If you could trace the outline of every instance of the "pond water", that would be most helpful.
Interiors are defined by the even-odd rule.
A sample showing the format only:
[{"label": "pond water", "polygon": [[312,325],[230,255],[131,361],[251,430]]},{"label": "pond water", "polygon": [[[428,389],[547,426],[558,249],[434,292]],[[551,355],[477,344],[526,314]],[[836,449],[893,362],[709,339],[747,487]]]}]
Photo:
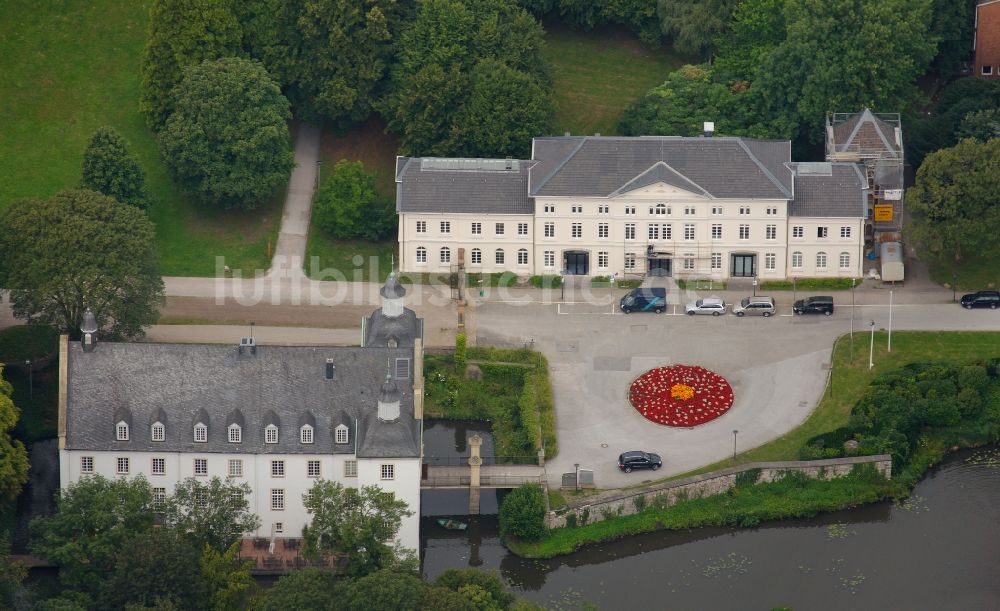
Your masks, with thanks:
[{"label": "pond water", "polygon": [[[447,568],[472,566],[496,570],[518,595],[551,608],[572,609],[590,601],[605,609],[628,607],[666,609],[768,609],[785,604],[798,609],[1000,609],[1000,447],[953,454],[917,485],[910,499],[900,504],[881,503],[804,520],[785,521],[750,530],[718,528],[652,533],[590,547],[570,555],[546,561],[525,560],[507,552],[499,542],[496,515],[468,518],[469,529],[463,532],[445,531],[428,516],[464,513],[468,495],[461,491],[423,493],[421,549],[424,576],[431,580]],[[496,511],[496,495],[483,493],[484,512]]]}]

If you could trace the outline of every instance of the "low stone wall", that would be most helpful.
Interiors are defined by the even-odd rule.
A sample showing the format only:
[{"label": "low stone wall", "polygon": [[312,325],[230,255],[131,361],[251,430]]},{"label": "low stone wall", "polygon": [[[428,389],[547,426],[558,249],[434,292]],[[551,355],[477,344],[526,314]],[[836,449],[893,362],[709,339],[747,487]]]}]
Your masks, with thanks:
[{"label": "low stone wall", "polygon": [[786,472],[795,471],[815,479],[831,479],[847,475],[857,464],[872,464],[886,479],[891,478],[892,459],[890,455],[850,457],[809,461],[796,461],[751,463],[665,483],[635,489],[611,491],[582,499],[570,501],[568,509],[558,513],[549,511],[546,516],[546,526],[551,529],[566,526],[566,516],[572,513],[576,515],[578,525],[584,511],[588,511],[587,523],[599,521],[609,517],[636,513],[635,500],[639,496],[645,497],[645,507],[652,507],[656,502],[671,505],[682,499],[699,498],[727,492],[735,486],[739,473],[760,469],[757,483],[765,483],[780,479]]}]

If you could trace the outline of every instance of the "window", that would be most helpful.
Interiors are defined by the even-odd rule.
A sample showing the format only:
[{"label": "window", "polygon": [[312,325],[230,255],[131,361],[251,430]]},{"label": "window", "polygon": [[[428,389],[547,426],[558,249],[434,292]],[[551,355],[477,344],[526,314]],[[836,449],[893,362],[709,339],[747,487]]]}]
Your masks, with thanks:
[{"label": "window", "polygon": [[554,223],[550,222],[546,222],[544,225],[544,237],[551,238],[555,237],[555,227]]},{"label": "window", "polygon": [[801,226],[793,226],[792,231],[792,237],[800,239],[804,237],[804,228]]},{"label": "window", "polygon": [[598,226],[598,238],[603,239],[607,239],[609,236],[609,227],[608,223],[600,223]]},{"label": "window", "polygon": [[828,237],[828,227],[823,226],[821,227],[817,227],[817,238],[824,239]]},{"label": "window", "polygon": [[665,215],[670,214],[670,209],[666,205],[661,203],[656,205],[654,209],[651,209],[651,213],[658,215]]},{"label": "window", "polygon": [[128,474],[130,469],[130,465],[129,458],[125,457],[120,457],[116,459],[117,471],[116,469],[117,474]]},{"label": "window", "polygon": [[840,229],[840,237],[845,239],[851,237],[851,227],[849,226],[842,226]]},{"label": "window", "polygon": [[151,473],[154,475],[165,475],[165,458],[152,458],[151,463]]},{"label": "window", "polygon": [[624,268],[627,270],[634,270],[636,267],[636,255],[633,253],[628,253],[625,255]]},{"label": "window", "polygon": [[598,214],[602,214],[606,215],[609,214],[609,206],[605,204],[606,205],[599,205],[598,208]]},{"label": "window", "polygon": [[655,223],[651,223],[648,225],[647,236],[647,240],[659,240],[659,224]]},{"label": "window", "polygon": [[801,252],[796,251],[792,253],[791,261],[791,265],[793,269],[801,269],[803,264],[803,256]]},{"label": "window", "polygon": [[381,464],[381,480],[393,480],[395,473],[393,464]]},{"label": "window", "polygon": [[439,252],[439,259],[440,263],[450,263],[450,249],[447,247],[442,247]]},{"label": "window", "polygon": [[241,443],[241,427],[236,424],[231,424],[228,428],[228,438],[230,443]]},{"label": "window", "polygon": [[713,224],[711,227],[711,239],[722,239],[722,224]]},{"label": "window", "polygon": [[300,429],[300,444],[312,444],[314,441],[314,430],[311,425],[305,424]]},{"label": "window", "polygon": [[598,253],[598,269],[607,269],[609,265],[609,253],[603,251]]},{"label": "window", "polygon": [[505,233],[505,228],[504,223],[495,223],[495,235],[500,236],[504,235]]},{"label": "window", "polygon": [[203,509],[207,507],[208,503],[208,494],[206,490],[196,490],[194,493],[194,505],[199,508]]},{"label": "window", "polygon": [[842,252],[839,256],[839,265],[840,269],[845,270],[850,269],[850,260],[851,258],[849,252]]},{"label": "window", "polygon": [[316,478],[320,477],[321,472],[320,461],[318,460],[308,460],[307,463],[307,477]]},{"label": "window", "polygon": [[81,467],[80,469],[81,473],[94,473],[94,460],[92,456],[82,456],[81,459]]},{"label": "window", "polygon": [[579,214],[583,212],[583,207],[579,205],[575,205],[571,206],[571,212],[577,214]]},{"label": "window", "polygon": [[635,223],[626,223],[624,229],[625,229],[624,236],[624,240],[635,240],[635,230],[636,226]]},{"label": "window", "polygon": [[775,240],[776,238],[777,226],[773,224],[767,224],[765,230],[765,238],[768,240]]},{"label": "window", "polygon": [[717,252],[711,254],[711,270],[721,270],[722,266],[722,254]]},{"label": "window", "polygon": [[346,460],[344,464],[344,477],[357,477],[357,460]]},{"label": "window", "polygon": [[554,251],[544,251],[543,256],[544,268],[554,268],[555,255]]},{"label": "window", "polygon": [[544,212],[547,213],[554,213],[555,211],[555,206],[551,204],[545,204],[544,207]]},{"label": "window", "polygon": [[270,493],[271,501],[271,511],[279,511],[284,510],[285,506],[284,501],[284,489],[271,489]]},{"label": "window", "polygon": [[280,534],[283,533],[283,523],[281,522],[275,522],[274,525],[274,530],[276,534]]},{"label": "window", "polygon": [[195,442],[202,443],[207,442],[207,426],[200,422],[195,425],[193,433],[193,437]]},{"label": "window", "polygon": [[482,261],[482,251],[478,248],[473,248],[471,252],[471,263],[477,265],[481,265]]},{"label": "window", "polygon": [[821,252],[817,253],[816,258],[816,265],[817,269],[824,270],[827,268],[827,257],[826,253],[821,251]]},{"label": "window", "polygon": [[285,477],[285,460],[271,460],[271,477]]},{"label": "window", "polygon": [[482,231],[482,224],[479,222],[472,222],[471,225],[471,233],[474,235],[481,235]]},{"label": "window", "polygon": [[165,439],[165,428],[163,424],[159,422],[155,422],[151,428],[151,437],[152,441],[157,442],[163,442]]},{"label": "window", "polygon": [[634,206],[626,206],[623,212],[627,215],[635,215],[636,213],[636,207]]},{"label": "window", "polygon": [[410,375],[410,358],[397,358],[395,362],[395,377],[398,379],[409,379]]},{"label": "window", "polygon": [[201,458],[194,458],[194,475],[199,476],[206,476],[208,473],[207,463],[207,459]]},{"label": "window", "polygon": [[767,207],[766,212],[767,215],[777,215],[778,212],[776,207]]},{"label": "window", "polygon": [[518,236],[528,236],[528,223],[518,223],[517,232]]},{"label": "window", "polygon": [[750,232],[750,226],[747,224],[740,224],[739,227],[739,240],[748,240]]},{"label": "window", "polygon": [[240,459],[229,459],[228,462],[228,477],[243,477],[243,461]]},{"label": "window", "polygon": [[772,270],[772,271],[776,269],[776,253],[765,253],[765,270]]},{"label": "window", "polygon": [[528,265],[528,250],[523,248],[518,250],[517,255],[517,261],[518,265]]},{"label": "window", "polygon": [[723,207],[721,206],[713,206],[712,209],[712,214],[715,215],[722,215],[723,213]]},{"label": "window", "polygon": [[695,240],[695,224],[685,223],[684,226],[684,240]]},{"label": "window", "polygon": [[571,238],[578,239],[582,238],[582,223],[573,223],[571,227]]},{"label": "window", "polygon": [[981,74],[984,75],[991,75],[992,73],[992,66],[988,65],[982,65],[981,70]]},{"label": "window", "polygon": [[750,213],[750,207],[748,206],[740,206],[739,209],[739,214],[742,215],[749,215]]},{"label": "window", "polygon": [[683,260],[683,269],[687,271],[694,270],[695,266],[695,262],[694,258],[689,256],[685,256]]},{"label": "window", "polygon": [[265,429],[265,443],[270,444],[276,444],[278,441],[278,428],[273,424],[269,424]]},{"label": "window", "polygon": [[340,424],[335,430],[335,443],[340,444],[347,444],[349,441],[349,433],[348,429],[346,425]]},{"label": "window", "polygon": [[129,440],[129,426],[125,421],[120,421],[116,426],[116,436],[117,440]]},{"label": "window", "polygon": [[166,497],[166,488],[162,487],[153,487],[153,506],[154,510],[162,512]]},{"label": "window", "polygon": [[441,234],[450,234],[450,221],[441,221],[439,226]]},{"label": "window", "polygon": [[427,251],[425,247],[421,246],[416,248],[416,261],[418,264],[422,264],[426,263],[427,257]]},{"label": "window", "polygon": [[419,233],[426,233],[426,221],[416,221],[416,232]]},{"label": "window", "polygon": [[696,214],[696,208],[694,207],[685,207],[684,212],[685,215],[692,215]]},{"label": "window", "polygon": [[505,252],[501,249],[497,249],[495,252],[495,265],[503,265],[505,261]]}]

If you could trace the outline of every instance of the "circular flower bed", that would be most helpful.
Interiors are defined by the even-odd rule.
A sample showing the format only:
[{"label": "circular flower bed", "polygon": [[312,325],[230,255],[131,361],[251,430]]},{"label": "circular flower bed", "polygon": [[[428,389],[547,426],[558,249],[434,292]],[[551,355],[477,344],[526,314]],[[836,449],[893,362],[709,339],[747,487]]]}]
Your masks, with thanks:
[{"label": "circular flower bed", "polygon": [[711,371],[699,366],[676,365],[652,369],[633,381],[629,389],[629,400],[633,407],[648,420],[660,424],[677,427],[690,427],[713,420],[729,410],[733,403],[734,397],[732,389],[726,379]]}]

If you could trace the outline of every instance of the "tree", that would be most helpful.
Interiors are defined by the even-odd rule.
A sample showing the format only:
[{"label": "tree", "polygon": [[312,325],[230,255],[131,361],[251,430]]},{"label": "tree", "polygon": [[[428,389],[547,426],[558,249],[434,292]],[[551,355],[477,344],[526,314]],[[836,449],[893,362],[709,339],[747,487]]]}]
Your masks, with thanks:
[{"label": "tree", "polygon": [[1000,108],[991,108],[989,109],[969,112],[963,117],[962,121],[957,130],[957,137],[960,139],[973,138],[984,141],[1000,137]]},{"label": "tree", "polygon": [[524,484],[509,493],[504,499],[501,505],[499,514],[500,532],[502,538],[513,537],[526,540],[537,540],[545,533],[544,516],[545,512],[542,488],[536,484]]},{"label": "tree", "polygon": [[709,54],[717,40],[727,31],[733,9],[739,4],[739,0],[658,0],[657,4],[661,30],[672,42],[673,47],[679,54],[694,55],[703,57]]},{"label": "tree", "polygon": [[130,151],[127,143],[112,127],[100,127],[91,137],[84,154],[81,187],[102,193],[122,203],[144,208],[146,204],[146,197],[144,191],[144,173],[134,155]]},{"label": "tree", "polygon": [[270,588],[255,598],[252,608],[261,611],[326,611],[343,608],[339,584],[335,574],[327,570],[309,567],[284,575]]},{"label": "tree", "polygon": [[22,584],[28,572],[27,567],[21,562],[14,560],[10,555],[11,548],[8,533],[0,531],[0,606],[11,609],[17,608],[16,600],[22,591]]},{"label": "tree", "polygon": [[25,200],[14,203],[0,214],[0,284],[8,287],[15,316],[34,320],[67,332],[76,339],[80,336],[79,327],[86,307],[92,310],[103,333],[109,338],[133,338],[143,335],[143,328],[156,322],[163,295],[163,283],[159,273],[153,224],[142,211],[92,190],[63,191],[48,200]]},{"label": "tree", "polygon": [[350,582],[341,590],[343,609],[383,609],[397,611],[421,611],[427,585],[415,575],[386,570],[380,570]]},{"label": "tree", "polygon": [[242,32],[233,10],[233,2],[229,0],[155,0],[150,9],[149,33],[142,61],[142,95],[140,107],[150,127],[157,131],[164,125],[172,110],[170,91],[181,81],[184,68],[221,57],[239,55]]},{"label": "tree", "polygon": [[171,529],[152,529],[137,534],[117,551],[113,571],[104,577],[104,590],[101,600],[103,608],[121,608],[128,604],[146,606],[161,601],[168,601],[180,609],[195,610],[208,608],[209,591],[199,567],[199,553],[197,548],[179,532]]},{"label": "tree", "polygon": [[171,93],[174,109],[159,136],[161,155],[176,178],[188,185],[206,202],[227,207],[236,206],[251,209],[272,195],[277,188],[285,184],[294,164],[286,122],[290,117],[288,101],[259,62],[235,58],[225,58],[188,68],[182,81]]},{"label": "tree", "polygon": [[348,558],[348,573],[354,575],[364,575],[380,569],[394,566],[400,559],[400,549],[390,547],[384,542],[393,538],[398,533],[403,517],[413,516],[405,501],[395,498],[394,493],[382,489],[377,486],[365,486],[361,488],[345,487],[339,482],[318,480],[304,498],[305,507],[312,516],[312,522],[302,530],[306,556],[317,557],[334,552],[345,553]]},{"label": "tree", "polygon": [[377,193],[373,176],[365,172],[362,162],[342,160],[335,165],[332,176],[320,189],[316,195],[314,204],[316,224],[334,238],[342,239],[359,238],[370,240],[384,239],[394,233],[396,226],[396,216],[393,202]]},{"label": "tree", "polygon": [[247,593],[254,583],[251,573],[252,561],[239,559],[239,553],[241,542],[237,540],[223,554],[207,545],[203,549],[199,563],[201,574],[210,593],[210,608],[214,611],[238,611],[247,608],[246,601]]},{"label": "tree", "polygon": [[956,261],[966,254],[981,252],[989,253],[997,251],[996,228],[1000,226],[1000,206],[996,206],[996,195],[1000,190],[1000,138],[982,142],[970,139],[961,141],[954,147],[940,150],[927,156],[917,172],[915,185],[907,191],[907,204],[913,216],[911,235],[931,252],[952,255]]},{"label": "tree", "polygon": [[108,480],[96,474],[83,479],[60,491],[54,515],[35,518],[31,524],[33,535],[30,546],[32,552],[50,560],[58,566],[60,580],[65,587],[92,595],[98,594],[104,579],[114,571],[119,550],[127,548],[130,539],[153,528],[154,505],[153,490],[144,478]]},{"label": "tree", "polygon": [[25,447],[21,441],[11,437],[10,433],[16,426],[21,413],[12,400],[13,388],[3,377],[3,365],[0,363],[0,504],[5,504],[17,498],[23,485],[28,481],[28,472],[29,468],[27,452]]},{"label": "tree", "polygon": [[485,605],[476,606],[478,608],[488,607],[493,608],[506,609],[515,602],[516,597],[506,589],[498,574],[494,572],[490,572],[473,569],[448,569],[438,576],[434,583],[438,586],[444,587],[460,593],[469,591],[469,586],[474,586],[478,592],[485,593]]},{"label": "tree", "polygon": [[436,156],[446,156],[450,154],[451,141],[447,139],[454,114],[467,97],[467,76],[458,64],[452,64],[447,70],[438,64],[429,64],[401,83],[398,90],[382,104],[381,110],[387,123],[387,129],[400,135],[400,153],[413,156],[431,155]]},{"label": "tree", "polygon": [[187,536],[197,550],[207,546],[223,554],[246,533],[259,527],[259,518],[251,511],[248,500],[251,489],[248,483],[235,484],[214,477],[205,484],[191,476],[176,485],[174,493],[166,500],[163,512],[166,524]]},{"label": "tree", "polygon": [[725,32],[719,35],[715,42],[717,52],[712,65],[718,81],[724,83],[729,83],[742,80],[749,81],[762,58],[782,44],[786,38],[785,7],[786,0],[744,0],[733,7],[731,21]]},{"label": "tree", "polygon": [[973,48],[973,29],[975,6],[978,0],[932,0],[932,8],[931,33],[938,42],[938,51],[934,61],[934,68],[944,76],[952,74],[958,66],[959,62],[969,57]]}]

